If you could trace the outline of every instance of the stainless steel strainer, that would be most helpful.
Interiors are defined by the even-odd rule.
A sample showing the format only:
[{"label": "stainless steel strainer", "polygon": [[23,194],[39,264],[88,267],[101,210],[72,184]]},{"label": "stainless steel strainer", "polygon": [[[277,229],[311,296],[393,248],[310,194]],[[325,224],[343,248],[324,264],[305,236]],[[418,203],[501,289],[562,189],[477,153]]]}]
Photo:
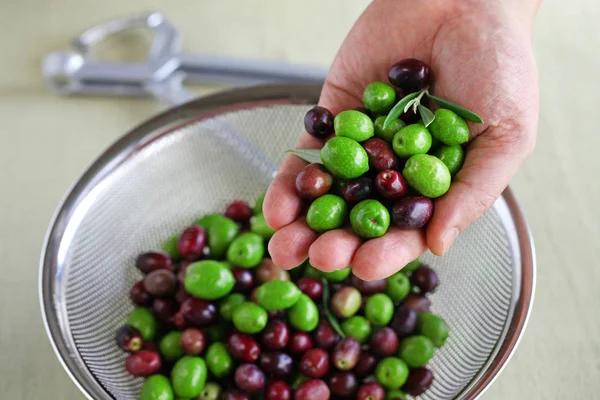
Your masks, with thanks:
[{"label": "stainless steel strainer", "polygon": [[[136,128],[108,149],[79,179],[61,205],[49,229],[41,261],[40,288],[41,306],[48,332],[57,355],[76,384],[91,399],[137,399],[142,380],[128,375],[124,369],[125,356],[117,347],[113,336],[131,308],[127,290],[141,277],[133,265],[138,252],[158,248],[162,241],[204,213],[220,210],[231,199],[253,199],[266,189],[284,156],[284,150],[294,147],[305,111],[318,100],[319,84],[254,87],[216,94],[174,108]],[[436,380],[424,399],[473,399],[481,395],[509,360],[524,329],[533,300],[535,269],[533,244],[525,221],[511,192],[507,189],[491,210],[459,237],[449,253],[440,259],[426,253],[422,259],[437,269],[442,283],[433,297],[433,310],[447,319],[452,335],[431,363]],[[176,32],[160,13],[149,13],[117,20],[92,28],[74,40],[77,53],[51,53],[44,61],[43,70],[49,85],[60,93],[136,95],[150,95],[178,104],[193,97],[181,86],[182,80],[253,84],[266,81],[314,82],[326,75],[323,69],[180,54]],[[129,65],[97,62],[87,55],[90,46],[113,33],[138,25],[149,26],[154,32],[154,43],[146,63]]]},{"label": "stainless steel strainer", "polygon": [[[133,266],[136,253],[157,247],[169,235],[182,229],[201,214],[219,210],[231,199],[253,199],[267,187],[284,156],[284,150],[294,147],[305,111],[317,101],[319,85],[287,85],[240,89],[203,98],[175,108],[139,126],[107,150],[85,173],[74,186],[59,209],[49,231],[41,262],[41,292],[42,308],[50,338],[59,357],[74,381],[90,399],[137,399],[142,380],[128,375],[124,369],[125,355],[115,346],[114,333],[132,307],[127,297],[128,289],[141,276]],[[478,397],[499,373],[513,352],[524,329],[533,298],[535,274],[533,245],[526,223],[512,194],[508,189],[490,211],[459,237],[449,253],[440,259],[426,253],[423,259],[437,269],[442,284],[432,298],[434,312],[442,315],[451,327],[451,335],[446,346],[439,350],[431,364],[436,377],[434,385],[423,399],[473,399]]]}]

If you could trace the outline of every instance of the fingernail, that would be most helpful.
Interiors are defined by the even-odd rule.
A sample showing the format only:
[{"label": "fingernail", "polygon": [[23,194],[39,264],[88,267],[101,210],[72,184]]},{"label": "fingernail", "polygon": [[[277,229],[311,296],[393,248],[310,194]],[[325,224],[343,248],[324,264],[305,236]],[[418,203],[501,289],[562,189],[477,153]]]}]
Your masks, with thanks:
[{"label": "fingernail", "polygon": [[459,232],[457,228],[451,228],[444,233],[442,237],[443,254],[445,254],[449,249],[457,237]]}]

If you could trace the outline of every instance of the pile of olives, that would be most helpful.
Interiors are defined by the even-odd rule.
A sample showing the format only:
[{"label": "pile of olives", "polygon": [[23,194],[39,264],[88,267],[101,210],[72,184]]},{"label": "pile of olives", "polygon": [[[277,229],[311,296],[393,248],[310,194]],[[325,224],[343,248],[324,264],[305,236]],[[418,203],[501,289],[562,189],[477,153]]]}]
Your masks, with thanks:
[{"label": "pile of olives", "polygon": [[[393,65],[389,72],[390,83],[374,82],[365,87],[363,98],[364,108],[342,111],[334,117],[326,108],[317,106],[308,111],[304,119],[305,128],[308,134],[326,141],[319,153],[320,161],[309,164],[297,175],[296,192],[310,204],[306,217],[307,223],[314,231],[321,232],[341,228],[349,221],[355,233],[364,238],[380,237],[386,233],[391,223],[403,229],[417,229],[426,226],[433,214],[433,199],[443,196],[450,188],[452,178],[461,168],[466,154],[462,146],[469,138],[469,127],[462,117],[450,109],[440,108],[433,112],[426,107],[429,101],[429,88],[432,78],[429,66],[417,59],[405,59]],[[414,98],[406,110],[391,112],[395,105],[412,94]]]},{"label": "pile of olives", "polygon": [[427,390],[433,382],[433,373],[426,367],[436,351],[448,338],[448,327],[442,318],[430,312],[430,302],[426,296],[438,287],[438,278],[434,270],[416,260],[385,280],[364,281],[351,274],[350,268],[327,273],[315,269],[309,262],[287,271],[276,266],[267,255],[267,242],[274,233],[265,223],[260,198],[253,209],[245,201],[236,201],[228,205],[224,213],[205,215],[179,234],[166,241],[161,251],[144,252],[137,257],[135,265],[143,277],[131,287],[129,295],[135,307],[115,335],[118,346],[126,352],[125,369],[132,375],[145,378],[140,395],[141,400],[173,400],[177,399],[218,400],[264,399],[269,400],[326,400],[330,398],[355,398],[361,400],[403,400],[406,394],[416,396]]}]

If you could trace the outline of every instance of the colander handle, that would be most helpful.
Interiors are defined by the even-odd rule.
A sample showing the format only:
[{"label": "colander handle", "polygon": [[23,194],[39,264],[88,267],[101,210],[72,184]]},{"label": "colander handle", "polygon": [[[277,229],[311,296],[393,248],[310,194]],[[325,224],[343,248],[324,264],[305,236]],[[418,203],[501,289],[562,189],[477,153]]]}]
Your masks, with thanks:
[{"label": "colander handle", "polygon": [[[63,95],[81,94],[87,95],[134,96],[154,96],[160,100],[173,104],[183,103],[195,98],[193,94],[184,87],[184,83],[233,85],[238,86],[249,86],[267,83],[301,82],[320,83],[326,78],[327,68],[304,65],[297,65],[281,62],[242,59],[205,55],[180,53],[180,36],[176,29],[157,11],[134,16],[119,18],[93,27],[73,39],[71,43],[76,52],[52,52],[43,59],[42,72],[47,83],[52,90]],[[146,61],[141,63],[129,63],[107,62],[94,60],[89,56],[90,50],[93,46],[112,35],[128,29],[144,27],[153,31],[153,41]]]}]

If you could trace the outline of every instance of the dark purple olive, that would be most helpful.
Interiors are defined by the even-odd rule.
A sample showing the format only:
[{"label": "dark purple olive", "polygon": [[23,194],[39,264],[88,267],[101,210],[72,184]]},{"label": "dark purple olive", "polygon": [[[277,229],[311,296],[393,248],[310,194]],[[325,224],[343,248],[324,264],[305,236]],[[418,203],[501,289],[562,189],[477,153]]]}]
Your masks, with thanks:
[{"label": "dark purple olive", "polygon": [[388,77],[391,84],[409,93],[412,92],[418,91],[430,85],[431,79],[431,71],[429,66],[418,59],[411,58],[407,59],[404,59],[392,65],[388,73]]},{"label": "dark purple olive", "polygon": [[409,336],[415,332],[417,328],[417,311],[403,305],[397,308],[391,321],[389,326],[395,331],[399,338]]},{"label": "dark purple olive", "polygon": [[398,199],[405,195],[407,186],[405,180],[399,172],[394,170],[386,170],[379,172],[375,179],[375,188],[380,195],[387,199]]},{"label": "dark purple olive", "polygon": [[311,337],[307,333],[303,332],[294,332],[291,336],[289,342],[288,349],[290,353],[297,354],[301,354],[313,347],[313,343]]},{"label": "dark purple olive", "polygon": [[417,294],[411,293],[402,301],[402,305],[410,308],[414,310],[418,313],[423,312],[429,312],[431,304],[430,300],[422,294]]},{"label": "dark purple olive", "polygon": [[135,283],[131,288],[129,292],[129,297],[133,304],[143,307],[148,306],[152,303],[153,297],[145,290],[144,285],[144,281],[142,280]]},{"label": "dark purple olive", "polygon": [[351,281],[351,285],[355,287],[364,295],[372,295],[372,294],[385,292],[387,288],[387,281],[384,279],[381,280],[365,281],[353,275],[352,274]]},{"label": "dark purple olive", "polygon": [[169,298],[156,298],[152,304],[152,311],[158,320],[167,327],[171,328],[174,323],[173,318],[179,309],[179,305],[173,300]]},{"label": "dark purple olive", "polygon": [[340,338],[329,322],[325,319],[321,319],[318,325],[313,334],[313,336],[315,347],[322,348],[327,350],[334,346]]},{"label": "dark purple olive", "polygon": [[333,124],[334,118],[331,112],[327,109],[323,107],[315,106],[306,113],[304,119],[304,126],[307,132],[311,135],[318,138],[323,139],[332,134],[333,132]]},{"label": "dark purple olive", "polygon": [[353,371],[358,378],[364,378],[372,374],[375,369],[378,362],[377,357],[372,353],[368,351],[361,351],[358,361]]},{"label": "dark purple olive", "polygon": [[249,400],[249,398],[247,394],[241,391],[231,389],[233,390],[228,390],[223,393],[222,400]]},{"label": "dark purple olive", "polygon": [[262,370],[269,376],[276,379],[282,379],[290,376],[294,367],[292,358],[288,354],[281,352],[263,352],[260,356],[259,362]]},{"label": "dark purple olive", "polygon": [[385,400],[385,389],[381,385],[376,382],[367,382],[362,385],[358,390],[356,400]]},{"label": "dark purple olive", "polygon": [[431,387],[434,379],[432,372],[425,368],[422,367],[420,368],[411,369],[407,380],[405,384],[403,385],[402,390],[408,394],[412,396],[419,396]]},{"label": "dark purple olive", "polygon": [[339,342],[335,347],[332,353],[332,362],[339,370],[348,371],[354,368],[358,362],[361,352],[360,343],[354,337],[346,337]]},{"label": "dark purple olive", "polygon": [[256,341],[252,336],[237,332],[233,332],[227,339],[227,347],[232,356],[237,359],[246,362],[253,362],[258,359],[261,351],[260,347]]},{"label": "dark purple olive", "polygon": [[164,269],[158,269],[146,275],[144,279],[144,287],[147,292],[154,296],[160,297],[170,295],[176,290],[177,280],[175,275],[172,271]]},{"label": "dark purple olive", "polygon": [[296,281],[296,285],[300,290],[314,301],[318,301],[321,297],[323,292],[323,284],[318,280],[314,278],[310,277],[302,277]]},{"label": "dark purple olive", "polygon": [[393,206],[391,211],[393,224],[402,229],[418,229],[426,226],[433,214],[433,203],[431,199],[421,196],[406,196],[396,201]]},{"label": "dark purple olive", "polygon": [[122,325],[117,331],[116,336],[116,340],[119,347],[123,350],[132,353],[136,352],[142,349],[143,341],[141,335],[138,330],[128,325]]},{"label": "dark purple olive", "polygon": [[370,165],[377,171],[394,170],[398,168],[398,160],[390,144],[379,138],[371,138],[362,144],[367,153]]},{"label": "dark purple olive", "polygon": [[231,268],[231,271],[234,277],[235,281],[234,290],[240,292],[246,292],[251,290],[254,286],[254,278],[252,273],[248,269],[240,268]]},{"label": "dark purple olive", "polygon": [[271,320],[267,325],[260,335],[261,343],[267,348],[273,350],[280,350],[284,348],[287,344],[290,338],[289,329],[287,325],[282,321],[278,320]]},{"label": "dark purple olive", "polygon": [[203,256],[203,252],[206,242],[206,232],[201,226],[194,225],[184,230],[178,240],[177,247],[182,257],[188,260],[197,260]]},{"label": "dark purple olive", "polygon": [[313,348],[306,351],[303,355],[300,361],[299,368],[300,372],[304,375],[311,378],[319,378],[324,376],[329,371],[330,363],[329,354],[325,350],[317,348]]},{"label": "dark purple olive", "polygon": [[286,382],[278,380],[280,381],[272,381],[266,386],[265,393],[265,400],[292,400],[292,389]]},{"label": "dark purple olive", "polygon": [[198,329],[194,328],[186,328],[181,334],[180,340],[182,348],[186,354],[193,355],[198,355],[202,353],[206,345],[206,336],[203,332]]},{"label": "dark purple olive", "polygon": [[329,382],[329,387],[333,396],[348,397],[353,396],[356,392],[358,388],[358,382],[355,375],[349,372],[336,372],[331,375]]},{"label": "dark purple olive", "polygon": [[148,350],[141,350],[127,357],[125,364],[126,369],[131,375],[138,376],[148,376],[157,372],[161,367],[161,360],[160,355],[156,352]]},{"label": "dark purple olive", "polygon": [[184,319],[187,326],[200,328],[209,326],[217,320],[217,311],[215,306],[209,302],[195,298],[190,298],[183,302],[180,308],[180,312]]},{"label": "dark purple olive", "polygon": [[236,200],[227,205],[224,213],[225,217],[229,218],[233,220],[242,224],[248,224],[250,219],[253,215],[253,211],[247,202],[240,200]]},{"label": "dark purple olive", "polygon": [[298,195],[306,199],[314,199],[327,193],[330,189],[334,180],[331,175],[322,164],[313,163],[306,166],[304,168],[298,175],[295,182]]},{"label": "dark purple olive", "polygon": [[391,356],[395,353],[398,347],[399,342],[398,337],[394,330],[388,327],[383,327],[378,330],[371,336],[370,341],[370,349],[375,353],[380,356]]},{"label": "dark purple olive", "polygon": [[430,293],[434,292],[438,285],[439,281],[436,273],[430,266],[422,265],[412,273],[411,278],[411,283],[419,288],[422,293]]},{"label": "dark purple olive", "polygon": [[161,269],[173,270],[173,266],[171,258],[167,254],[160,252],[148,252],[139,254],[136,260],[136,266],[142,273],[147,274],[156,270]]},{"label": "dark purple olive", "polygon": [[305,400],[330,399],[330,390],[326,383],[322,380],[318,379],[313,379],[304,382],[298,387],[294,393],[294,400]]},{"label": "dark purple olive", "polygon": [[369,199],[374,190],[374,184],[372,179],[368,177],[364,176],[359,178],[345,182],[342,187],[341,193],[343,198],[350,203],[354,203],[359,202],[363,200]]},{"label": "dark purple olive", "polygon": [[264,387],[265,383],[265,378],[264,374],[256,365],[252,364],[241,364],[236,370],[234,375],[234,379],[236,386],[245,392],[252,393],[258,392]]}]

